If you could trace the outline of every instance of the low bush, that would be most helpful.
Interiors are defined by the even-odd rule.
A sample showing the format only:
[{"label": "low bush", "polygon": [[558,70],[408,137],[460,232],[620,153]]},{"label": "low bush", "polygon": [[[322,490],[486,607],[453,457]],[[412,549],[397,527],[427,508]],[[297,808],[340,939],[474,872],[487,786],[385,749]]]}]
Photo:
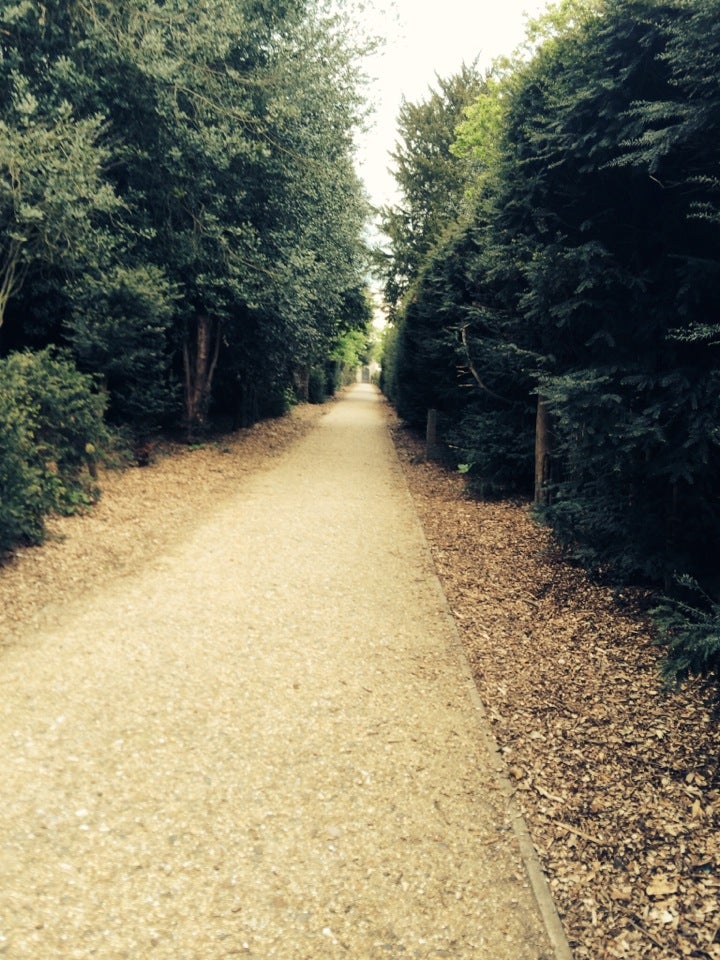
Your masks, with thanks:
[{"label": "low bush", "polygon": [[51,512],[71,513],[95,500],[100,492],[89,470],[108,441],[103,417],[107,398],[96,389],[94,378],[80,373],[68,355],[50,348],[38,352],[17,352],[0,361],[0,550],[7,550],[19,544],[36,544],[42,541],[45,531],[44,518]]},{"label": "low bush", "polygon": [[658,644],[666,647],[666,655],[663,664],[663,672],[669,683],[678,683],[692,676],[713,675],[720,679],[720,602],[708,595],[694,579],[682,575],[677,581],[678,586],[688,596],[687,600],[675,597],[665,598],[653,609],[652,614],[659,631]]},{"label": "low bush", "polygon": [[308,390],[308,402],[315,404],[321,404],[327,399],[328,393],[327,375],[324,367],[319,365],[311,368],[309,377]]}]

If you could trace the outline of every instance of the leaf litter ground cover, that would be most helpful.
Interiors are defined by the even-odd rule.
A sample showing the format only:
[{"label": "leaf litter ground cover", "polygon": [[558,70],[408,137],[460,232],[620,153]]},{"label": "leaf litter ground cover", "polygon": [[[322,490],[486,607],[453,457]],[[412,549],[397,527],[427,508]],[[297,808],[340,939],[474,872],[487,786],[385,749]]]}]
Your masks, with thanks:
[{"label": "leaf litter ground cover", "polygon": [[527,504],[479,502],[467,496],[464,479],[435,463],[423,462],[421,444],[397,423],[393,430],[396,446],[475,678],[577,960],[696,957],[720,960],[720,717],[712,686],[695,681],[679,692],[665,692],[657,667],[662,652],[654,643],[640,596],[629,591],[620,597],[560,560],[547,531],[533,522]]}]

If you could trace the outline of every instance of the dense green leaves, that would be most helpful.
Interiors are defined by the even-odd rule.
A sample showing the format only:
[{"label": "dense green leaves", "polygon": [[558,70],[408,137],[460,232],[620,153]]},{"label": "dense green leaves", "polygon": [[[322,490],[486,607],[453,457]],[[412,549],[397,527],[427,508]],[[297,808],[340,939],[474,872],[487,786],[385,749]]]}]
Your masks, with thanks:
[{"label": "dense green leaves", "polygon": [[[190,435],[204,429],[210,414],[227,415],[238,425],[286,408],[295,385],[307,394],[310,371],[336,369],[335,355],[344,336],[368,326],[363,233],[367,207],[353,165],[353,134],[363,110],[358,65],[367,42],[338,5],[315,0],[25,0],[0,5],[0,353],[10,353],[5,374],[34,361],[14,350],[60,345],[69,350],[54,377],[68,391],[81,375],[71,361],[105,388],[112,424],[140,442],[160,426],[184,422]],[[4,544],[16,536],[32,540],[40,536],[42,510],[62,506],[32,465],[33,409],[15,389],[3,397],[7,446],[0,448],[4,480],[19,498],[26,489],[29,519],[7,520]]]},{"label": "dense green leaves", "polygon": [[464,110],[472,104],[483,89],[484,82],[475,69],[465,66],[456,74],[448,79],[438,78],[437,89],[431,91],[427,100],[415,103],[404,100],[398,121],[399,140],[392,155],[396,165],[394,174],[400,194],[400,201],[382,210],[382,228],[390,242],[382,263],[386,299],[393,312],[422,268],[424,260],[441,239],[446,229],[459,215],[462,210],[467,177],[464,161],[454,156],[451,149],[456,137],[455,129],[464,116]]},{"label": "dense green leaves", "polygon": [[98,492],[87,468],[95,450],[101,448],[106,440],[103,419],[105,397],[97,391],[91,378],[78,373],[70,358],[46,350],[38,353],[18,352],[0,363],[0,550],[8,549],[19,542],[38,543],[44,536],[44,518],[50,511],[72,511],[77,507],[91,502]]},{"label": "dense green leaves", "polygon": [[[551,419],[540,458],[553,482],[543,487],[544,516],[567,551],[604,575],[671,587],[679,573],[697,578],[711,592],[718,588],[714,566],[720,543],[720,406],[717,307],[720,291],[718,192],[718,71],[720,67],[720,3],[679,0],[565,0],[535,27],[528,58],[502,66],[459,128],[454,152],[475,167],[466,195],[473,208],[457,223],[454,242],[424,257],[397,330],[394,363],[396,396],[408,398],[424,384],[411,418],[420,421],[420,408],[443,397],[460,455],[490,491],[530,488],[534,436],[529,402],[536,400]],[[447,376],[454,361],[455,384]]]},{"label": "dense green leaves", "polygon": [[81,367],[101,376],[111,401],[109,413],[115,424],[133,424],[140,435],[170,414],[177,399],[173,394],[167,349],[169,331],[173,316],[174,296],[164,273],[155,266],[127,266],[110,264],[100,275],[86,274],[77,282],[73,291],[73,311],[67,322],[66,334]]},{"label": "dense green leaves", "polygon": [[103,124],[98,116],[77,120],[67,102],[44,116],[29,87],[16,75],[11,80],[15,90],[4,120],[0,118],[0,297],[0,327],[3,323],[9,300],[20,292],[28,271],[39,263],[63,267],[80,263],[89,254],[89,241],[101,216],[108,216],[119,208],[119,200],[101,175],[108,153],[98,146]]},{"label": "dense green leaves", "polygon": [[[9,144],[0,159],[6,171],[6,221],[14,220],[7,251],[6,287],[14,320],[7,344],[23,345],[23,330],[34,330],[56,340],[61,329],[85,367],[104,374],[115,416],[146,422],[171,410],[184,383],[184,415],[190,429],[200,429],[213,403],[233,407],[244,395],[291,383],[294,368],[326,359],[342,330],[366,321],[348,310],[364,287],[363,229],[366,209],[352,161],[353,129],[362,111],[358,67],[363,42],[350,34],[348,23],[313,0],[273,3],[268,0],[132,0],[82,0],[66,2],[6,4],[0,13],[0,134]],[[52,178],[43,197],[56,205],[46,211],[28,188],[22,209],[12,196],[14,156],[21,155],[30,173],[50,169]],[[35,266],[46,284],[54,267],[52,296],[61,314],[51,325],[37,317]],[[21,294],[18,280],[33,272],[34,287]]]},{"label": "dense green leaves", "polygon": [[691,578],[685,576],[678,582],[684,593],[684,599],[665,597],[653,610],[654,617],[662,632],[660,641],[666,648],[666,657],[663,663],[665,674],[669,682],[676,683],[693,676],[713,673],[717,675],[720,670],[720,604]]}]

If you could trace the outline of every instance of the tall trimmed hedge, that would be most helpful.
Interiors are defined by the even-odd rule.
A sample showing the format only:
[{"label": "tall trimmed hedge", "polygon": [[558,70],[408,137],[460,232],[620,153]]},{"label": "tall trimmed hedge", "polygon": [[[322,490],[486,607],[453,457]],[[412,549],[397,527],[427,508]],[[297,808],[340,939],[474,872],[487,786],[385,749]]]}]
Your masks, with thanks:
[{"label": "tall trimmed hedge", "polygon": [[[462,124],[454,150],[475,160],[475,175],[466,192],[467,208],[455,241],[438,245],[419,267],[390,343],[393,397],[402,416],[417,419],[430,398],[441,398],[453,421],[450,438],[487,493],[512,493],[533,486],[533,460],[544,476],[536,492],[544,516],[568,554],[604,577],[662,588],[675,600],[677,617],[661,613],[659,623],[670,639],[670,670],[710,672],[720,656],[718,622],[720,526],[720,257],[720,93],[720,0],[564,0],[536,24],[530,58],[504,66]],[[700,586],[698,614],[682,630],[688,580]],[[541,428],[535,458],[533,405]]]}]

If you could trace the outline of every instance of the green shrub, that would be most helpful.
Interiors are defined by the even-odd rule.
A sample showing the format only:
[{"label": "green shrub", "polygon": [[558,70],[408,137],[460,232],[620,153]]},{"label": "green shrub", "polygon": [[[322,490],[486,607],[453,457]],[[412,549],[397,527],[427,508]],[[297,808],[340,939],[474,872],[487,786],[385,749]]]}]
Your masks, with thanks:
[{"label": "green shrub", "polygon": [[73,311],[65,332],[82,369],[100,375],[108,393],[108,415],[112,423],[129,424],[135,437],[143,438],[161,423],[177,405],[178,393],[170,374],[169,332],[173,317],[173,291],[162,270],[152,266],[133,267],[114,265],[104,269],[100,277],[87,275],[73,286]]},{"label": "green shrub", "polygon": [[33,543],[40,542],[43,532],[43,516],[47,509],[47,481],[43,467],[34,455],[33,424],[28,410],[19,402],[12,387],[6,380],[6,363],[0,372],[0,550],[6,550],[22,540]]},{"label": "green shrub", "polygon": [[294,389],[289,385],[275,384],[271,383],[257,389],[257,402],[256,419],[272,418],[285,416],[298,402]]},{"label": "green shrub", "polygon": [[679,587],[683,587],[696,602],[690,602],[675,598],[666,598],[652,610],[652,614],[659,631],[658,644],[666,647],[666,654],[663,664],[663,674],[669,682],[678,683],[690,677],[714,674],[720,677],[720,603],[705,593],[695,581],[687,577],[678,578]]},{"label": "green shrub", "polygon": [[327,398],[327,378],[324,366],[314,366],[310,372],[308,386],[308,402],[315,404],[322,404]]},{"label": "green shrub", "polygon": [[333,397],[340,386],[346,386],[355,381],[355,368],[351,369],[343,365],[339,361],[333,360],[327,360],[324,367],[325,373],[325,391],[327,397]]},{"label": "green shrub", "polygon": [[49,348],[38,353],[18,352],[0,361],[0,549],[6,550],[20,543],[36,544],[42,541],[44,534],[44,517],[51,512],[71,513],[96,499],[99,492],[87,468],[107,440],[104,424],[105,397],[96,391],[92,378],[79,372],[67,355]]},{"label": "green shrub", "polygon": [[534,422],[529,405],[508,405],[506,409],[485,410],[478,404],[470,405],[455,420],[449,420],[443,432],[443,439],[449,444],[456,458],[462,461],[471,491],[484,499],[494,499],[509,496],[527,496],[531,495],[534,466]]}]

